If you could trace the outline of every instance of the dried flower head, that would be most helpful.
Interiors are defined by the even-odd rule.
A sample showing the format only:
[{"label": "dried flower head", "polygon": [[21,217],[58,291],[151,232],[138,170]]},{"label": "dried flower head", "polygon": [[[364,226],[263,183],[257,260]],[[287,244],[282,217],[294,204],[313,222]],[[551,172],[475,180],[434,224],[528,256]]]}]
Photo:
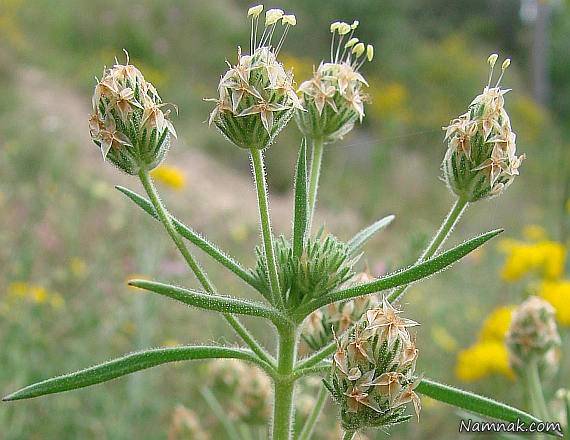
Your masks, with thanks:
[{"label": "dried flower head", "polygon": [[551,373],[557,370],[560,356],[559,349],[561,342],[555,318],[555,310],[547,301],[532,295],[513,312],[511,324],[507,333],[506,342],[509,353],[509,361],[512,368],[520,374],[530,362],[537,362],[540,368],[547,373]]},{"label": "dried flower head", "polygon": [[400,312],[384,299],[381,306],[369,310],[359,322],[337,340],[337,350],[333,357],[333,370],[332,383],[326,383],[334,399],[340,404],[341,422],[345,430],[355,430],[368,427],[386,427],[409,420],[411,415],[406,414],[407,403],[412,403],[418,418],[421,406],[420,400],[414,389],[419,382],[415,374],[415,365],[418,353],[414,340],[408,332],[408,328],[419,324],[415,322],[401,317]]},{"label": "dried flower head", "polygon": [[512,131],[509,117],[504,107],[504,96],[510,89],[500,89],[500,82],[510,63],[509,58],[502,64],[500,77],[494,86],[491,86],[494,68],[498,56],[494,53],[487,59],[490,66],[489,81],[483,92],[472,101],[467,112],[452,121],[446,128],[445,140],[449,143],[443,162],[442,167],[445,180],[451,191],[471,202],[499,195],[508,187],[519,173],[518,169],[525,155],[516,156],[516,134]]},{"label": "dried flower head", "polygon": [[301,131],[305,136],[328,143],[336,141],[352,130],[356,120],[362,121],[364,114],[364,103],[368,97],[362,92],[363,86],[369,86],[363,76],[358,72],[365,60],[372,61],[374,50],[372,45],[365,46],[359,39],[353,36],[359,22],[355,21],[352,25],[342,22],[336,22],[331,25],[332,38],[330,62],[322,62],[314,72],[313,77],[300,85],[299,90],[303,106],[307,111],[297,111],[295,115],[297,123]]},{"label": "dried flower head", "polygon": [[92,100],[93,111],[89,119],[89,126],[92,139],[100,148],[104,159],[108,160],[122,170],[130,174],[136,174],[142,169],[151,170],[161,163],[169,147],[171,136],[176,137],[176,132],[168,117],[171,110],[164,110],[165,105],[153,85],[145,80],[144,76],[135,66],[131,65],[127,54],[126,65],[117,62],[112,68],[104,70],[102,78],[96,85]]},{"label": "dried flower head", "polygon": [[[237,65],[229,65],[229,69],[222,77],[218,86],[219,98],[209,100],[217,103],[209,118],[209,124],[214,123],[229,141],[242,148],[264,149],[268,147],[293,116],[293,109],[302,109],[300,101],[295,92],[292,72],[287,72],[277,58],[289,29],[297,23],[294,15],[285,15],[281,9],[271,9],[266,12],[265,28],[258,41],[258,22],[262,9],[262,5],[250,8],[248,15],[252,20],[250,47],[250,54],[244,55],[238,47]],[[284,26],[282,35],[276,46],[272,45],[273,34],[280,23]]]},{"label": "dried flower head", "polygon": [[[377,295],[369,295],[356,298],[352,300],[333,303],[311,313],[305,322],[301,336],[303,340],[311,350],[318,350],[332,341],[334,334],[338,335],[342,333],[361,318],[367,310],[378,306],[379,302]],[[375,280],[372,276],[365,272],[361,272],[352,277],[346,284],[349,285],[355,285],[367,283]]]}]

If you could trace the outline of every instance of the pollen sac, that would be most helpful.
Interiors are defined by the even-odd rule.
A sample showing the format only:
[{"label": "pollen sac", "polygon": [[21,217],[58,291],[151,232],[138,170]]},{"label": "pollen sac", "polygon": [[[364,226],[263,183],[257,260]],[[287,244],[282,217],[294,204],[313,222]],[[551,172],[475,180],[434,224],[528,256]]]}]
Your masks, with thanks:
[{"label": "pollen sac", "polygon": [[527,365],[531,362],[537,362],[539,368],[545,375],[550,375],[556,372],[559,366],[561,341],[555,318],[555,310],[547,301],[535,296],[531,296],[516,309],[514,310],[510,326],[506,336],[506,340],[509,356],[509,362],[512,368],[519,374],[524,372]]},{"label": "pollen sac", "polygon": [[[519,168],[525,155],[516,156],[516,134],[512,131],[509,117],[504,107],[504,96],[509,90],[500,88],[498,83],[493,87],[489,83],[481,94],[472,101],[466,113],[451,121],[448,127],[444,127],[447,149],[442,166],[445,181],[452,192],[470,202],[476,201],[500,195],[512,182],[519,173]],[[496,57],[489,57],[489,64],[493,67],[496,61]],[[503,63],[503,73],[510,63]]]},{"label": "pollen sac", "polygon": [[292,117],[294,108],[301,109],[301,105],[293,86],[293,76],[291,72],[286,72],[283,66],[276,58],[274,51],[269,47],[262,46],[256,49],[252,55],[243,55],[238,52],[238,62],[225,73],[218,86],[219,97],[216,101],[216,106],[210,115],[209,124],[214,123],[228,140],[239,147],[247,149],[264,149],[271,145],[278,134],[286,125]]},{"label": "pollen sac", "polygon": [[116,64],[111,68],[104,71],[102,79],[97,83],[92,100],[93,111],[89,119],[90,134],[96,145],[100,148],[104,158],[128,174],[137,174],[141,169],[152,170],[162,162],[169,148],[171,137],[176,137],[175,129],[169,119],[170,110],[164,110],[165,106],[154,86],[144,78],[141,72],[134,66],[129,64],[127,59],[126,65]]},{"label": "pollen sac", "polygon": [[[310,350],[319,350],[332,341],[335,334],[341,334],[362,317],[366,311],[379,305],[379,301],[377,295],[369,295],[347,301],[343,301],[327,305],[321,309],[315,311],[308,316],[303,327],[301,338]],[[375,279],[366,272],[362,272],[354,276],[345,284],[348,287],[371,282]]]},{"label": "pollen sac", "polygon": [[[356,20],[352,26],[342,22],[336,22],[331,25],[332,39],[330,62],[323,62],[314,70],[313,77],[301,83],[298,92],[301,97],[301,101],[306,111],[295,111],[295,119],[300,130],[306,137],[327,143],[331,143],[343,138],[346,134],[352,130],[357,120],[361,122],[364,116],[364,103],[367,99],[367,95],[363,92],[363,88],[369,84],[358,71],[366,59],[372,60],[372,56],[364,57],[365,45],[352,35],[358,24]],[[370,44],[369,54],[373,55],[373,49]]]},{"label": "pollen sac", "polygon": [[345,430],[356,430],[372,427],[386,429],[393,425],[407,421],[412,417],[406,410],[411,403],[418,418],[421,407],[420,399],[414,390],[420,380],[415,375],[415,366],[418,353],[414,340],[408,332],[408,328],[419,324],[398,315],[401,313],[384,300],[381,305],[368,310],[360,320],[337,340],[337,349],[333,357],[332,377],[325,384],[340,407],[341,424]]}]

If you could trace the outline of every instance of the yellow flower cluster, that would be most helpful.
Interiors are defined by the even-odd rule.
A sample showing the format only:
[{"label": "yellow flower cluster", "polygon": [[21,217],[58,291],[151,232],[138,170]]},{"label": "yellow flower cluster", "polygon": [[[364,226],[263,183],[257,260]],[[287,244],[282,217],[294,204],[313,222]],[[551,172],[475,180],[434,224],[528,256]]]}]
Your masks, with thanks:
[{"label": "yellow flower cluster", "polygon": [[182,170],[176,167],[162,165],[151,171],[152,177],[157,181],[175,190],[179,190],[185,187],[186,182],[186,178]]},{"label": "yellow flower cluster", "polygon": [[37,304],[48,305],[55,309],[61,308],[64,304],[64,298],[58,293],[50,291],[43,287],[35,284],[23,282],[13,282],[8,287],[5,303],[3,305],[7,307],[11,304],[18,302],[24,302],[32,304]]},{"label": "yellow flower cluster", "polygon": [[551,281],[546,281],[542,282],[538,290],[538,295],[550,303],[556,311],[556,315],[559,325],[570,326],[570,280],[564,279],[565,280]]},{"label": "yellow flower cluster", "polygon": [[505,344],[505,336],[510,324],[513,307],[509,306],[503,306],[494,310],[486,319],[480,331],[478,340],[474,345],[463,350],[458,353],[455,371],[456,376],[461,380],[467,382],[471,382],[479,380],[493,374],[501,374],[509,378],[513,378],[514,374],[509,365],[508,356]]},{"label": "yellow flower cluster", "polygon": [[501,272],[501,275],[504,280],[510,282],[515,282],[521,279],[528,274],[534,274],[544,279],[552,280],[560,278],[563,274],[566,257],[566,250],[564,246],[557,242],[545,239],[537,241],[530,242],[509,239],[501,241],[500,248],[506,255],[506,260]]}]

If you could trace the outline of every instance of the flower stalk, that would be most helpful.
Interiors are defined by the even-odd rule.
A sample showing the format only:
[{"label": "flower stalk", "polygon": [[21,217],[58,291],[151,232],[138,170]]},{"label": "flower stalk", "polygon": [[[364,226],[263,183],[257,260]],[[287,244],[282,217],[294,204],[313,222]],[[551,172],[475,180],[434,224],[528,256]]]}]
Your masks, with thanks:
[{"label": "flower stalk", "polygon": [[324,142],[320,139],[312,139],[311,169],[310,170],[309,199],[309,204],[308,223],[307,232],[310,236],[310,233],[316,207],[318,189],[324,148]]}]

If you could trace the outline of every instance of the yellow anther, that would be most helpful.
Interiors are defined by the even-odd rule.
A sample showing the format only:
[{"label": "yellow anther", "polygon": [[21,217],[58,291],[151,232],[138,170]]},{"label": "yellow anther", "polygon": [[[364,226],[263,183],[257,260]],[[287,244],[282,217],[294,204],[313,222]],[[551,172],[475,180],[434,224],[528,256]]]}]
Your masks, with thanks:
[{"label": "yellow anther", "polygon": [[247,12],[248,17],[251,16],[254,18],[256,18],[260,15],[263,10],[263,5],[256,5],[258,6],[254,6],[248,9],[248,14]]}]

